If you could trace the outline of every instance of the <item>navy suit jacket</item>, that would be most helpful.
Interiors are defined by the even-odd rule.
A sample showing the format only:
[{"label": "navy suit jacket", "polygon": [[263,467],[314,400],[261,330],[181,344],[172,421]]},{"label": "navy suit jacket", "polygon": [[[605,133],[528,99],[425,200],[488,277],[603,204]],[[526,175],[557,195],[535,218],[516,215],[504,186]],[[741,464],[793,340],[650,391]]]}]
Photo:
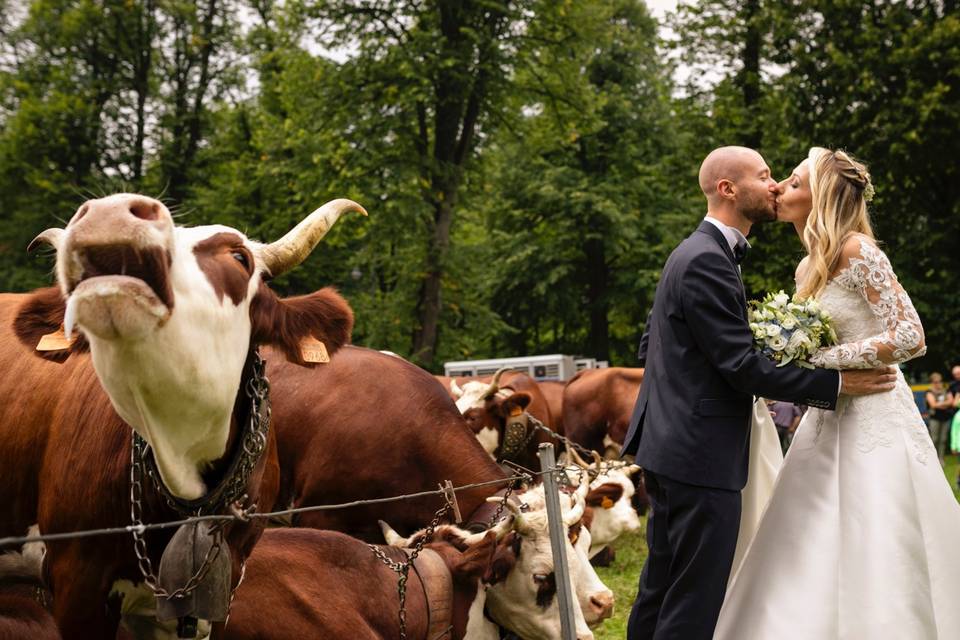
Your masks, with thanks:
[{"label": "navy suit jacket", "polygon": [[668,258],[659,281],[639,354],[645,373],[621,454],[636,454],[636,462],[645,469],[687,484],[738,491],[744,487],[747,477],[751,415],[754,395],[828,409],[835,408],[839,387],[839,372],[825,369],[810,370],[790,365],[781,368],[755,350],[747,318],[745,293],[733,255],[720,229],[705,221]]}]

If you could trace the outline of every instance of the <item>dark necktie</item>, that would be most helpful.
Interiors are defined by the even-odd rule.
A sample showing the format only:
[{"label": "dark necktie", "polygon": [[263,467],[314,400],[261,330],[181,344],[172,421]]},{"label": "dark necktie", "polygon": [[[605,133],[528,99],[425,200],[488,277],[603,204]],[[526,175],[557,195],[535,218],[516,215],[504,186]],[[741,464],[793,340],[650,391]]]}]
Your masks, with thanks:
[{"label": "dark necktie", "polygon": [[738,242],[733,248],[732,252],[736,263],[739,265],[743,260],[750,248],[750,245],[747,243],[740,243]]}]

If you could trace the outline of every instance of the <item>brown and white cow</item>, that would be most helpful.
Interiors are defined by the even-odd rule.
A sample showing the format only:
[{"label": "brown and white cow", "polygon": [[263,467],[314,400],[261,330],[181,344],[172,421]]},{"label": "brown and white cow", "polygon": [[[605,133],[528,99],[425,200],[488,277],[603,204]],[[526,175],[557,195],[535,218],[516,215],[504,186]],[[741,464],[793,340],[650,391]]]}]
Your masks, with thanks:
[{"label": "brown and white cow", "polygon": [[[0,296],[0,330],[18,339],[0,342],[0,387],[11,401],[0,405],[0,532],[17,536],[25,526],[37,521],[43,534],[130,524],[130,455],[131,427],[149,443],[163,483],[175,498],[187,501],[201,497],[220,481],[239,442],[238,433],[248,410],[240,391],[249,373],[252,351],[258,344],[271,344],[292,361],[303,365],[302,340],[322,340],[330,353],[349,340],[353,319],[347,303],[331,289],[295,298],[279,299],[264,283],[300,263],[343,212],[363,209],[349,201],[333,201],[311,214],[285,237],[271,244],[257,244],[229,226],[177,227],[161,202],[136,194],[120,194],[84,203],[63,230],[49,230],[37,238],[56,247],[59,289],[43,289],[29,294]],[[56,619],[65,638],[114,638],[120,607],[107,605],[108,594],[118,581],[137,583],[142,580],[129,538],[87,538],[49,543],[47,561]],[[279,480],[273,431],[247,485],[248,501],[263,509],[273,506]],[[260,524],[233,523],[224,530],[236,581],[241,563],[261,534]],[[177,515],[148,483],[143,498],[143,521],[175,520]],[[83,332],[69,348],[59,335],[57,352],[35,351],[45,335],[56,333],[62,324],[66,333]],[[148,553],[155,567],[172,532],[148,534]]]},{"label": "brown and white cow", "polygon": [[[602,581],[589,561],[589,550],[591,546],[591,536],[586,502],[588,486],[578,486],[573,493],[561,492],[560,497],[567,534],[567,562],[571,577],[571,586],[583,619],[589,627],[594,628],[613,614],[615,597],[613,593]],[[515,516],[515,528],[531,540],[532,551],[522,559],[531,567],[553,565],[552,557],[548,560],[546,555],[551,553],[545,503],[545,486],[540,484],[519,496],[520,502],[510,507]],[[519,597],[516,591],[501,600],[494,599],[504,611],[511,611],[511,598]],[[542,591],[544,585],[550,585],[555,593],[555,582],[552,572],[542,581],[535,580]],[[506,585],[502,591],[507,595],[508,589]],[[522,592],[523,582],[518,585]]]},{"label": "brown and white cow", "polygon": [[[367,640],[398,637],[398,575],[377,558],[366,543],[337,532],[308,529],[273,529],[265,531],[247,564],[244,583],[238,588],[225,634],[230,640],[300,640],[304,638],[345,638]],[[512,521],[504,521],[495,529],[474,535],[451,525],[441,525],[415,561],[406,581],[405,616],[407,637],[455,640],[499,640],[499,629],[483,615],[488,585],[500,582],[516,566],[516,534],[510,532]],[[405,562],[409,555],[391,545],[378,548],[394,562]],[[536,613],[536,605],[530,602],[530,614]]]},{"label": "brown and white cow", "polygon": [[[465,522],[488,511],[486,498],[507,487],[494,482],[509,477],[481,448],[449,396],[434,382],[430,374],[403,359],[362,347],[346,346],[328,363],[308,370],[289,363],[275,353],[265,352],[272,388],[281,475],[281,504],[297,507],[340,503],[436,490],[439,483],[449,479],[456,487],[479,483],[493,483],[456,493]],[[427,524],[444,501],[433,496],[345,509],[302,513],[293,517],[293,525],[341,531],[372,542],[382,539],[376,520],[383,519],[407,534]]]},{"label": "brown and white cow", "polygon": [[592,478],[587,484],[589,490],[585,499],[589,514],[587,518],[591,535],[591,542],[588,553],[589,558],[593,559],[602,551],[623,534],[639,530],[642,525],[632,502],[636,489],[632,478],[641,468],[636,465],[625,465],[619,462],[602,460],[598,454],[594,451],[594,461],[588,464],[574,451],[567,451],[574,463],[581,468],[583,472],[574,472],[572,467],[566,472],[571,484],[579,488],[585,479]]},{"label": "brown and white cow", "polygon": [[[449,379],[448,391],[484,449],[496,460],[508,460],[530,469],[540,468],[536,450],[541,442],[556,442],[548,433],[535,429],[528,419],[529,415],[549,427],[554,421],[546,400],[536,381],[526,374],[502,369],[491,378],[467,379]],[[438,381],[443,382],[444,378],[437,376]]]}]

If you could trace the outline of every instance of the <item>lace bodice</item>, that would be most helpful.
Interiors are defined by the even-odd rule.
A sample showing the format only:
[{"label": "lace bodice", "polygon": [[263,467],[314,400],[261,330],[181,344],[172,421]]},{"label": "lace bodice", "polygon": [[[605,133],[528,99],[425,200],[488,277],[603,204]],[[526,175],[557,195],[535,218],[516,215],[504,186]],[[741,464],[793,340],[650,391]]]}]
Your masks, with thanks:
[{"label": "lace bodice", "polygon": [[859,237],[859,251],[849,259],[849,264],[839,271],[828,283],[820,296],[821,306],[832,316],[840,344],[822,349],[810,358],[815,366],[834,369],[872,368],[890,364],[897,364],[922,355],[926,352],[923,329],[918,315],[908,295],[899,282],[886,255],[866,237]]}]

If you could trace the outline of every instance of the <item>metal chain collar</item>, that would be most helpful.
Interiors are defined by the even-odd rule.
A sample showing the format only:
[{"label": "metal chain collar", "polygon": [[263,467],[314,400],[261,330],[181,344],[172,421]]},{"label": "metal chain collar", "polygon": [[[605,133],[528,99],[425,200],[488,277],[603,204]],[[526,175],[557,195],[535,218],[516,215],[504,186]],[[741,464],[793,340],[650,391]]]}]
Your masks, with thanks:
[{"label": "metal chain collar", "polygon": [[406,640],[406,613],[405,609],[406,585],[409,574],[409,570],[427,542],[431,540],[434,532],[443,517],[449,512],[452,506],[448,500],[436,513],[434,517],[409,554],[406,562],[400,562],[390,559],[378,545],[368,544],[368,546],[373,552],[385,565],[398,574],[399,611],[398,615],[400,636],[400,640]]},{"label": "metal chain collar", "polygon": [[[132,535],[139,569],[146,585],[156,596],[168,599],[184,597],[194,591],[201,584],[221,551],[224,522],[212,526],[214,540],[199,568],[184,585],[170,593],[160,586],[149,555],[143,531],[142,508],[144,476],[148,476],[154,486],[172,509],[185,516],[194,516],[219,512],[246,498],[247,483],[266,447],[271,415],[269,399],[269,381],[264,374],[265,363],[256,348],[251,355],[251,376],[242,389],[249,400],[249,414],[240,449],[231,462],[226,478],[215,490],[195,501],[184,501],[171,494],[161,480],[148,444],[136,431],[132,431],[130,485]],[[231,601],[236,590],[235,586],[231,594]]]},{"label": "metal chain collar", "polygon": [[269,400],[269,381],[264,373],[265,362],[255,348],[251,353],[251,374],[241,389],[249,401],[248,417],[242,436],[241,447],[237,449],[222,481],[211,491],[197,500],[184,500],[172,494],[162,481],[154,457],[149,455],[150,447],[138,433],[133,432],[135,463],[145,465],[147,474],[169,507],[186,517],[220,513],[246,494],[248,481],[266,447],[271,417],[271,408]]}]

